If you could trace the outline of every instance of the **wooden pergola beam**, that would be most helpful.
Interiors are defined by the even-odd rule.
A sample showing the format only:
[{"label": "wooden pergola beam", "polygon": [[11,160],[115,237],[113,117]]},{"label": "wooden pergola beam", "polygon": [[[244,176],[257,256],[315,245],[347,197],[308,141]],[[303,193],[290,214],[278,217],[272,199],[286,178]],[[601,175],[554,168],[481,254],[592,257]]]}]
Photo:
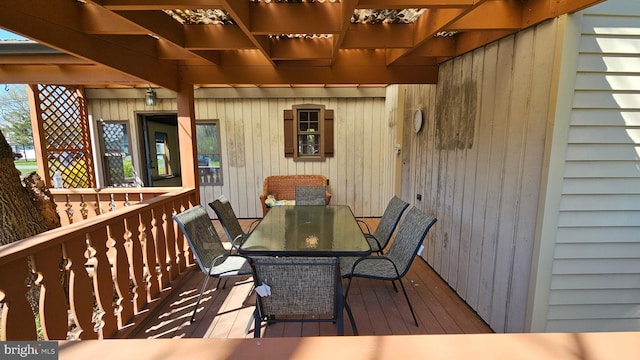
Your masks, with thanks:
[{"label": "wooden pergola beam", "polygon": [[110,67],[169,89],[177,89],[178,77],[177,66],[170,62],[157,59],[154,49],[149,48],[127,49],[105,38],[89,35],[83,32],[81,22],[84,16],[92,16],[84,11],[84,4],[62,0],[52,0],[44,2],[40,2],[38,6],[34,6],[28,1],[6,1],[0,2],[0,24],[16,32],[46,45],[66,52]]}]

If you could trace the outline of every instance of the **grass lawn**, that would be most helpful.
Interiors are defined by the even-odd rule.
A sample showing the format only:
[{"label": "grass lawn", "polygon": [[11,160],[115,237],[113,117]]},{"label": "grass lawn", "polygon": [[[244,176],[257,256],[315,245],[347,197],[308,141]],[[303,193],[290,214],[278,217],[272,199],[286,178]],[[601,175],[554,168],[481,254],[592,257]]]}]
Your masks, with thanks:
[{"label": "grass lawn", "polygon": [[21,160],[15,160],[14,163],[16,167],[23,175],[32,172],[37,172],[37,164],[35,160],[25,160],[19,159]]}]

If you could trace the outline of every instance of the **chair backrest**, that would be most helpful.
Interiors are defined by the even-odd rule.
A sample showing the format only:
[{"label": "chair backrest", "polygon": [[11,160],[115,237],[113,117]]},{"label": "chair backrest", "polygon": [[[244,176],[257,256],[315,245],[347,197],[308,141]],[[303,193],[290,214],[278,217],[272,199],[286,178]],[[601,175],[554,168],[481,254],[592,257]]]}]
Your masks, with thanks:
[{"label": "chair backrest", "polygon": [[397,226],[402,215],[409,205],[408,203],[395,196],[389,201],[389,202],[373,235],[380,242],[381,248],[385,248],[390,240]]},{"label": "chair backrest", "polygon": [[188,242],[190,248],[199,266],[202,271],[208,273],[210,265],[214,258],[227,252],[224,247],[205,209],[202,205],[198,205],[173,216],[174,221],[178,224]]},{"label": "chair backrest", "polygon": [[295,191],[295,205],[326,205],[326,186],[296,186]]},{"label": "chair backrest", "polygon": [[249,261],[253,270],[253,275],[256,287],[264,283],[270,287],[271,295],[264,297],[258,296],[259,311],[262,316],[273,315],[331,314],[335,315],[337,310],[338,296],[342,296],[338,288],[341,283],[338,258],[322,257],[252,257]]},{"label": "chair backrest", "polygon": [[428,216],[415,207],[410,209],[399,228],[398,232],[394,240],[385,256],[392,260],[396,266],[401,277],[405,275],[418,252],[429,230],[435,223],[437,219]]},{"label": "chair backrest", "polygon": [[212,208],[216,214],[225,232],[227,237],[230,242],[240,235],[244,235],[245,234],[235,213],[229,200],[223,195],[218,198],[212,202],[207,204]]}]

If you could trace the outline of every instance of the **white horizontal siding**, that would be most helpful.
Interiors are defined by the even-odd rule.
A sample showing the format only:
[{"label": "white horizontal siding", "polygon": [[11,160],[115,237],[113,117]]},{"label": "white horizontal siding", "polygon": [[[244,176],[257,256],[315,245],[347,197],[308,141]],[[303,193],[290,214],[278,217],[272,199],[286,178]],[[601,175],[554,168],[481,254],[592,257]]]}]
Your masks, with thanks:
[{"label": "white horizontal siding", "polygon": [[601,161],[605,160],[616,161],[634,161],[640,158],[640,145],[636,145],[634,142],[630,144],[570,144],[567,149],[567,161]]},{"label": "white horizontal siding", "polygon": [[548,323],[548,332],[588,332],[627,331],[636,331],[640,326],[640,319],[610,319],[586,320],[550,320]]},{"label": "white horizontal siding", "polygon": [[555,290],[590,289],[594,290],[601,289],[634,289],[640,287],[640,274],[557,274],[553,279],[551,289]]},{"label": "white horizontal siding", "polygon": [[557,230],[557,243],[607,243],[603,240],[609,239],[613,242],[637,242],[640,235],[640,232],[636,224],[625,227],[623,226],[616,227],[614,235],[611,228],[594,226],[588,227],[584,226],[580,227],[562,227]]},{"label": "white horizontal siding", "polygon": [[610,210],[614,211],[619,210],[640,210],[640,194],[582,194],[580,195],[563,195],[560,205],[560,209],[563,211],[578,211],[586,209],[593,210]]},{"label": "white horizontal siding", "polygon": [[562,190],[563,194],[636,194],[640,186],[640,178],[568,178],[564,180]]},{"label": "white horizontal siding", "polygon": [[574,15],[580,22],[577,44],[576,73],[563,169],[558,218],[547,311],[544,330],[573,332],[584,331],[615,331],[640,330],[640,6],[636,0],[611,0]]}]

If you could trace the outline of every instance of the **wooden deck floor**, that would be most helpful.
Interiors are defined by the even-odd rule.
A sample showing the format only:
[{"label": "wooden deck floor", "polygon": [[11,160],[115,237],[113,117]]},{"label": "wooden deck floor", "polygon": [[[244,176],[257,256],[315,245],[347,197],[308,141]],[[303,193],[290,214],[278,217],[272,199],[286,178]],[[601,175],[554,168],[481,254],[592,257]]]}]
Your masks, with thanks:
[{"label": "wooden deck floor", "polygon": [[[402,292],[395,292],[389,282],[364,279],[355,279],[348,298],[360,335],[452,334],[492,333],[490,329],[421,258],[417,258],[403,280],[420,325],[416,328]],[[247,335],[245,331],[255,307],[255,296],[252,291],[252,281],[250,277],[229,279],[224,288],[215,289],[216,281],[211,281],[199,306],[195,323],[188,323],[197,298],[203,276],[200,271],[193,271],[161,305],[147,323],[138,328],[130,338],[238,338],[253,337],[253,325]],[[330,323],[278,323],[267,326],[262,324],[262,337],[336,336],[336,326]],[[345,335],[354,335],[345,312]],[[375,228],[379,219],[366,219]],[[214,224],[224,240],[224,234],[215,220]]]}]

